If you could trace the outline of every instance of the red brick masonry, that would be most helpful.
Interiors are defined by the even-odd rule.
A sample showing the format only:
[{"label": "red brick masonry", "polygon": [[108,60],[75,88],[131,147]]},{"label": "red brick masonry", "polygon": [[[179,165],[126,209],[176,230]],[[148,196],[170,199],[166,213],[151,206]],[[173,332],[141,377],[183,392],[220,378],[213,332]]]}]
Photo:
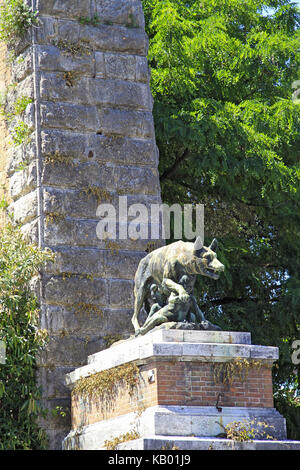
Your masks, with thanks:
[{"label": "red brick masonry", "polygon": [[[118,387],[117,393],[108,402],[96,396],[90,398],[72,397],[72,425],[73,429],[132,412],[145,409],[152,406],[161,405],[215,406],[220,393],[219,406],[236,407],[273,407],[272,373],[270,367],[249,368],[248,373],[244,380],[235,378],[231,386],[220,383],[215,383],[213,372],[214,363],[206,363],[198,361],[185,362],[165,361],[153,361],[153,362],[140,367],[139,381],[134,395],[130,396],[126,386]],[[149,383],[148,372],[154,370],[154,381]]]}]

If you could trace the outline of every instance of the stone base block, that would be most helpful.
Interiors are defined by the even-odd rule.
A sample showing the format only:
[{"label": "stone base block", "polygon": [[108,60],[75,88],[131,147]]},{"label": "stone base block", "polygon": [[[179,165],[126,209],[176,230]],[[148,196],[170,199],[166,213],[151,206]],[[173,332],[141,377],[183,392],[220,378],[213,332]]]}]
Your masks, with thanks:
[{"label": "stone base block", "polygon": [[262,450],[266,451],[275,450],[300,450],[300,441],[284,440],[286,441],[270,440],[258,440],[239,442],[226,439],[214,438],[207,438],[189,437],[183,438],[171,436],[150,436],[152,437],[142,438],[135,440],[126,442],[118,445],[118,450],[171,450],[175,451],[190,450],[241,450],[245,451],[256,450]]},{"label": "stone base block", "polygon": [[110,441],[134,430],[141,438],[138,442],[145,440],[147,436],[157,437],[169,436],[171,429],[174,438],[197,436],[197,438],[204,437],[214,438],[224,432],[224,426],[235,421],[242,421],[253,422],[253,428],[259,422],[263,422],[268,425],[267,433],[275,439],[285,439],[286,435],[285,419],[273,408],[249,408],[225,407],[219,412],[215,407],[179,406],[155,406],[145,410],[142,414],[130,413],[114,418],[98,422],[70,432],[64,441],[63,448],[68,449],[81,449],[96,450],[105,446],[105,441]]}]

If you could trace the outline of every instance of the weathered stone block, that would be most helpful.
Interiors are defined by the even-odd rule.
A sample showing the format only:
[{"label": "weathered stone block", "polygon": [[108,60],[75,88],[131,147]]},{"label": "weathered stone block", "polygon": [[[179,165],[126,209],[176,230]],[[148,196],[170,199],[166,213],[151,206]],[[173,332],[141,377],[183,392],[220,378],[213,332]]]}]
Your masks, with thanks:
[{"label": "weathered stone block", "polygon": [[19,223],[26,224],[37,216],[38,203],[37,196],[37,190],[31,192],[20,198],[13,203],[9,207],[9,211],[13,213],[14,221],[19,224]]},{"label": "weathered stone block", "polygon": [[50,246],[60,245],[63,246],[92,246],[96,247],[100,245],[101,249],[105,247],[105,243],[98,240],[96,234],[97,220],[86,220],[86,221],[67,218],[56,222],[46,224],[45,229],[45,243]]},{"label": "weathered stone block", "polygon": [[57,153],[64,156],[72,158],[88,158],[89,136],[90,135],[94,136],[96,134],[86,134],[75,132],[69,130],[53,129],[46,129],[41,131],[41,149],[44,156],[53,154]]},{"label": "weathered stone block", "polygon": [[91,148],[96,159],[105,160],[113,162],[119,162],[125,164],[150,165],[156,166],[158,162],[158,151],[154,139],[150,140],[140,140],[119,136],[96,136],[91,134],[89,141],[89,148]]},{"label": "weathered stone block", "polygon": [[41,16],[39,18],[39,26],[36,30],[36,40],[38,44],[48,43],[49,45],[56,38],[57,26],[58,21],[55,18],[48,16],[49,17]]},{"label": "weathered stone block", "polygon": [[132,27],[137,27],[144,28],[144,17],[142,8],[140,0],[111,0],[108,2],[105,0],[98,0],[96,3],[96,11],[99,17],[104,19],[106,21],[110,21],[114,23],[118,23],[131,26]]},{"label": "weathered stone block", "polygon": [[[70,217],[91,218],[95,218],[97,209],[100,202],[96,196],[86,191],[61,189],[59,188],[48,188],[44,191],[44,195],[43,199],[44,203],[44,210],[45,214],[54,213]],[[105,202],[103,197],[103,202]]]},{"label": "weathered stone block", "polygon": [[124,80],[135,80],[136,76],[136,56],[125,55],[115,54],[104,54],[104,57],[101,57],[100,53],[95,54],[96,64],[96,72],[98,75],[98,69],[101,72],[103,69],[103,64],[105,68],[105,73],[106,77],[111,78],[121,78]]},{"label": "weathered stone block", "polygon": [[[33,101],[34,97],[34,86],[32,76],[28,76],[23,80],[19,82],[17,86],[13,90],[8,92],[6,96],[6,112],[15,112],[15,103],[18,98],[27,97]],[[18,114],[12,122],[12,127],[16,121],[22,118]],[[10,127],[10,120],[8,124]],[[31,105],[27,105],[27,109],[28,107]]]},{"label": "weathered stone block", "polygon": [[19,82],[23,80],[30,75],[33,71],[33,52],[32,47],[28,47],[24,52],[19,55],[17,59],[13,62],[12,67],[12,77],[11,75],[12,82]]},{"label": "weathered stone block", "polygon": [[[150,217],[151,205],[156,204],[161,204],[161,200],[159,195],[137,194],[130,194],[126,195],[123,191],[120,192],[123,194],[114,193],[113,197],[112,198],[112,202],[117,209],[118,209],[120,200],[121,195],[122,197],[126,196],[127,200],[127,204],[128,208],[135,204],[140,204],[144,205],[148,212],[149,218],[150,221]],[[135,214],[131,215],[132,214],[128,215],[128,220],[130,220],[135,219],[136,215]]]},{"label": "weathered stone block", "polygon": [[47,266],[47,273],[50,273],[58,275],[62,273],[84,274],[97,276],[99,274],[105,277],[106,269],[106,251],[93,248],[76,247],[54,248],[51,249],[55,254],[55,263],[49,263]]},{"label": "weathered stone block", "polygon": [[14,173],[19,171],[25,167],[35,159],[36,153],[35,136],[34,132],[30,141],[31,142],[17,146],[11,146],[8,150],[8,157],[6,166],[6,170],[9,177],[13,175]]},{"label": "weathered stone block", "polygon": [[[103,328],[105,333],[104,340],[109,340],[112,336],[116,336],[116,342],[118,339],[118,335],[120,339],[126,339],[134,333],[132,325],[130,321],[133,313],[133,308],[125,309],[127,308],[103,308]],[[111,325],[114,324],[114,329],[112,332]],[[108,347],[107,343],[104,349]]]},{"label": "weathered stone block", "polygon": [[41,313],[41,320],[43,327],[47,329],[52,334],[58,335],[62,336],[66,334],[84,337],[95,334],[98,331],[104,333],[107,329],[107,323],[104,318],[105,316],[103,308],[96,305],[82,303],[67,306],[65,305],[52,305],[44,304]]},{"label": "weathered stone block", "polygon": [[[141,259],[145,257],[146,253],[144,252],[135,252],[121,251],[118,253],[112,252],[107,250],[105,253],[105,272],[107,277],[127,279],[131,280],[134,279],[135,273],[137,269],[139,263]],[[133,292],[133,285],[128,286]]]},{"label": "weathered stone block", "polygon": [[61,163],[45,165],[43,170],[42,179],[42,184],[57,186],[89,190],[89,188],[96,187],[108,191],[112,190],[121,191],[125,194],[133,193],[150,194],[157,194],[158,188],[157,169],[145,167],[144,168],[129,166],[100,165],[98,162],[78,162],[71,165]]},{"label": "weathered stone block", "polygon": [[148,110],[152,110],[152,99],[149,88],[146,84],[129,82],[121,80],[111,80],[97,79],[85,77],[74,81],[73,86],[68,86],[65,77],[62,75],[44,73],[40,83],[40,92],[42,101],[61,101],[87,105],[102,105],[106,106],[110,105],[137,109]]},{"label": "weathered stone block", "polygon": [[26,224],[21,227],[21,230],[25,239],[30,243],[36,244],[36,246],[39,242],[39,241],[38,220],[36,218],[35,220]]},{"label": "weathered stone block", "polygon": [[57,23],[57,36],[61,42],[66,41],[71,42],[75,44],[78,43],[79,39],[79,32],[81,28],[80,24],[78,22],[65,20],[59,20]]},{"label": "weathered stone block", "polygon": [[[88,44],[95,50],[106,52],[108,51],[141,55],[146,56],[148,49],[148,38],[142,29],[129,28],[113,25],[100,25],[99,27],[95,28],[91,26],[81,26],[79,33],[79,40],[84,41]],[[62,37],[67,34],[59,26],[59,35]],[[72,28],[70,24],[70,29]]]},{"label": "weathered stone block", "polygon": [[100,126],[97,110],[95,106],[85,106],[69,103],[56,103],[46,102],[42,103],[40,108],[41,112],[41,124],[46,127],[61,128],[67,128],[71,130],[76,129],[81,131],[84,129],[95,132],[99,130]]},{"label": "weathered stone block", "polygon": [[32,42],[32,38],[31,31],[29,30],[27,30],[22,36],[21,38],[15,40],[17,41],[14,44],[13,49],[16,57],[22,54],[25,50],[31,46]]},{"label": "weathered stone block", "polygon": [[13,93],[14,97],[14,99],[17,97],[23,97],[25,96],[29,98],[34,99],[34,83],[32,75],[29,75],[19,82]]},{"label": "weathered stone block", "polygon": [[95,52],[95,58],[96,76],[100,78],[113,78],[117,79],[121,78],[124,80],[134,80],[138,82],[144,82],[148,84],[150,75],[147,58],[136,55],[132,55],[128,54]]},{"label": "weathered stone block", "polygon": [[66,433],[64,430],[64,427],[61,427],[53,429],[49,428],[47,429],[48,447],[49,449],[58,450],[62,450],[62,442],[65,437]]},{"label": "weathered stone block", "polygon": [[145,256],[145,253],[122,251],[116,252],[108,250],[102,250],[93,248],[77,247],[70,247],[60,248],[53,247],[52,250],[55,254],[55,263],[49,263],[46,270],[48,274],[58,275],[62,273],[86,274],[105,278],[126,279],[133,280],[139,261]]},{"label": "weathered stone block", "polygon": [[38,363],[39,366],[43,366],[60,365],[60,367],[68,366],[73,367],[84,364],[84,358],[86,358],[90,350],[101,350],[104,345],[104,341],[100,335],[86,335],[86,337],[81,337],[69,335],[50,335],[46,348],[39,354]]},{"label": "weathered stone block", "polygon": [[114,188],[114,184],[115,180],[114,175],[114,169],[106,165],[101,165],[97,162],[77,162],[73,164],[66,164],[62,163],[50,164],[44,166],[42,177],[42,183],[46,185],[50,185],[64,187],[76,188],[80,190],[87,189],[94,186],[106,189]]},{"label": "weathered stone block", "polygon": [[118,280],[112,280],[108,281],[109,299],[109,306],[112,308],[128,308],[133,307],[134,301],[133,294],[134,282],[127,280],[122,280],[116,279]]},{"label": "weathered stone block", "polygon": [[[109,341],[111,337],[119,337],[124,339],[133,334],[133,328],[130,321],[133,312],[132,308],[115,308],[117,309],[95,306],[89,304],[69,305],[52,305],[44,304],[41,313],[41,325],[49,331],[49,334],[62,337],[67,333],[68,335],[85,337],[92,336],[97,332],[102,335],[103,343],[100,350],[107,349]],[[111,326],[112,322],[115,326],[113,332]]]},{"label": "weathered stone block", "polygon": [[126,136],[136,138],[144,138],[146,139],[154,137],[154,126],[152,113],[138,111],[114,109],[108,108],[104,109],[100,108],[99,111],[100,129],[104,134],[113,135],[113,134]]},{"label": "weathered stone block", "polygon": [[46,71],[70,72],[74,72],[78,74],[78,76],[84,75],[91,76],[94,74],[94,63],[93,56],[89,55],[73,56],[69,54],[64,54],[60,49],[53,45],[39,45],[38,48],[38,61],[40,69]]},{"label": "weathered stone block", "polygon": [[41,386],[43,390],[43,398],[69,398],[69,391],[64,383],[64,375],[72,371],[72,367],[59,367],[54,369],[49,367],[42,367],[40,368],[37,382],[38,386]]},{"label": "weathered stone block", "polygon": [[[50,223],[45,226],[45,243],[50,246],[60,245],[63,246],[75,246],[96,247],[100,249],[107,249],[114,253],[117,253],[121,250],[145,252],[147,250],[149,241],[147,240],[131,240],[131,239],[111,241],[106,241],[102,240],[97,237],[97,226],[100,220],[85,220],[66,218],[53,223]],[[117,237],[118,235],[118,225],[117,227]]]},{"label": "weathered stone block", "polygon": [[45,281],[43,293],[43,298],[47,303],[68,305],[69,304],[80,304],[84,303],[89,304],[104,306],[104,305],[108,306],[108,285],[106,280],[102,279],[88,279],[82,276],[71,276],[64,279],[62,275],[61,277],[53,277],[46,281]]},{"label": "weathered stone block", "polygon": [[36,188],[37,175],[35,162],[33,162],[25,169],[17,172],[11,177],[9,182],[10,184],[10,194],[13,200],[14,200],[32,191]]},{"label": "weathered stone block", "polygon": [[149,83],[150,77],[150,70],[148,64],[148,62],[146,57],[137,56],[136,59],[136,81],[140,81],[144,82]]},{"label": "weathered stone block", "polygon": [[159,179],[158,172],[156,168],[149,168],[145,167],[143,168],[127,166],[120,166],[115,169],[115,176],[116,190],[120,191],[124,194],[130,193],[132,194],[136,193],[143,194],[158,194],[159,190]]},{"label": "weathered stone block", "polygon": [[28,104],[24,112],[23,119],[24,123],[28,126],[29,130],[31,130],[32,134],[29,136],[29,140],[33,140],[34,133],[35,129],[35,107],[34,103],[29,103],[31,104]]},{"label": "weathered stone block", "polygon": [[70,9],[70,0],[37,0],[37,9],[41,15],[48,15],[57,17],[68,18],[72,18],[76,19],[80,16],[89,17],[90,15],[90,0],[72,0],[72,5]]},{"label": "weathered stone block", "polygon": [[98,135],[94,133],[87,133],[85,134],[55,129],[42,130],[41,141],[42,151],[44,155],[58,153],[71,158],[105,161],[115,163],[144,165],[148,166],[151,165],[156,166],[158,162],[158,151],[154,140],[143,140],[133,139],[121,136],[114,136]]},{"label": "weathered stone block", "polygon": [[62,42],[59,43],[63,46],[63,41],[85,44],[90,47],[91,50],[124,52],[138,54],[146,56],[148,48],[148,38],[143,29],[131,28],[115,25],[108,25],[103,23],[96,27],[88,25],[80,25],[77,21],[59,20],[50,17],[40,16],[40,26],[37,30],[37,42],[40,44],[51,44],[58,39]]}]

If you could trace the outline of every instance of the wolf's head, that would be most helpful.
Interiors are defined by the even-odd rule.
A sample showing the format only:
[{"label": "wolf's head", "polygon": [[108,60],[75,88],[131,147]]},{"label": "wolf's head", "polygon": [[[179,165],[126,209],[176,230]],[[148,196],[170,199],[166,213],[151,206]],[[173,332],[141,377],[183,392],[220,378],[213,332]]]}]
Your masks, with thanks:
[{"label": "wolf's head", "polygon": [[215,280],[217,280],[222,272],[224,271],[224,266],[217,258],[216,252],[218,248],[218,244],[216,239],[213,240],[209,247],[205,247],[200,237],[197,238],[193,246],[193,252],[191,261],[189,263],[189,269],[193,270],[193,274],[201,274]]}]

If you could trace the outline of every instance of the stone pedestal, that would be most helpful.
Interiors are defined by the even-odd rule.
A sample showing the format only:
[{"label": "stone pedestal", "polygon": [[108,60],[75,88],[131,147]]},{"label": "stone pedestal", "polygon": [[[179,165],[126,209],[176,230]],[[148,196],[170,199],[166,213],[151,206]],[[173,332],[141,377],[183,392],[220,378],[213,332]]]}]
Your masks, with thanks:
[{"label": "stone pedestal", "polygon": [[[156,449],[177,447],[181,449],[198,449],[226,447],[230,441],[222,436],[226,425],[234,421],[252,421],[255,428],[260,421],[268,425],[266,433],[274,438],[266,443],[267,447],[282,448],[282,443],[286,438],[285,420],[273,407],[271,366],[278,357],[278,348],[252,345],[250,333],[177,330],[160,329],[144,336],[117,343],[108,349],[89,356],[87,365],[73,371],[66,376],[66,383],[72,390],[72,430],[63,442],[63,449],[105,449],[114,440],[127,442],[117,444],[119,449]],[[263,441],[259,441],[258,448],[263,448]],[[110,383],[112,376],[116,383]]]}]

